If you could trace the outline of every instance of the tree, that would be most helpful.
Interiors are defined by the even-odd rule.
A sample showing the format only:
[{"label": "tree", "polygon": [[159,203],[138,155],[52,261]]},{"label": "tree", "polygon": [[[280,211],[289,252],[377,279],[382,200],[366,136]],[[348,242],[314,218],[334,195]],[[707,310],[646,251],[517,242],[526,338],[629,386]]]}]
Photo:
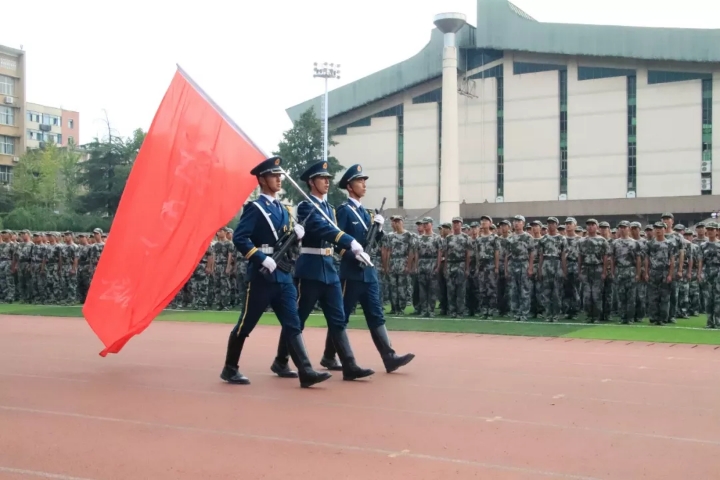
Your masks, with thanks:
[{"label": "tree", "polygon": [[[323,158],[323,126],[311,107],[303,113],[290,130],[283,133],[283,140],[279,143],[277,151],[272,154],[280,157],[284,160],[284,167],[290,176],[304,188],[299,179],[300,174],[305,171],[307,167]],[[333,205],[338,205],[345,201],[347,197],[335,184],[331,184],[328,194],[328,202]],[[305,198],[291,186],[285,184],[283,197],[296,205]],[[328,156],[328,170],[334,176],[344,168],[335,157]],[[329,137],[329,143],[332,147],[337,144]]]},{"label": "tree", "polygon": [[123,138],[113,135],[108,123],[108,137],[102,141],[96,137],[90,144],[86,146],[89,156],[88,160],[82,163],[79,180],[87,191],[80,199],[80,208],[85,212],[90,212],[112,217],[116,211],[134,161],[144,140],[146,133],[140,129],[135,130],[131,138]]}]

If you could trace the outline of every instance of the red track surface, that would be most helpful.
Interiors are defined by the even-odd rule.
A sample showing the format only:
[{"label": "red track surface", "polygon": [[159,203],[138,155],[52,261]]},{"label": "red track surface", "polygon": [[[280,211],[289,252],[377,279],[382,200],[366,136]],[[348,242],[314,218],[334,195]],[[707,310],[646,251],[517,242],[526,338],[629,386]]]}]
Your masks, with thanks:
[{"label": "red track surface", "polygon": [[[279,329],[259,326],[247,343],[240,368],[254,383],[248,387],[223,384],[219,378],[229,326],[156,322],[119,354],[104,359],[98,356],[101,346],[85,322],[79,319],[0,316],[0,479],[36,478],[109,480],[116,479],[262,479],[333,480],[346,479],[441,480],[453,478],[514,479],[711,479],[720,476],[720,352],[716,347],[538,338],[391,332],[397,351],[417,353],[417,358],[400,372],[387,375],[366,331],[351,331],[351,337],[360,365],[374,367],[378,373],[367,381],[343,382],[340,374],[311,389],[300,389],[297,380],[277,378],[269,372]],[[326,330],[307,329],[306,340],[313,361],[319,360]]]}]

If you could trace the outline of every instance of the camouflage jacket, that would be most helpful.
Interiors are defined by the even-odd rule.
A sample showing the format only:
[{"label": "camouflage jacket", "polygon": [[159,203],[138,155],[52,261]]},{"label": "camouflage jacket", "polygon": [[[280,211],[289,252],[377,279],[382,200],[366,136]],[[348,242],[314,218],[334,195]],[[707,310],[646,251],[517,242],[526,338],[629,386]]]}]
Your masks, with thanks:
[{"label": "camouflage jacket", "polygon": [[647,257],[650,273],[662,273],[666,276],[669,272],[670,263],[674,260],[676,253],[676,242],[667,240],[660,241],[653,239],[648,242]]},{"label": "camouflage jacket", "polygon": [[526,232],[523,232],[518,234],[514,234],[508,237],[507,242],[507,256],[509,262],[525,262],[529,261],[530,256],[535,250],[535,240],[531,235]]},{"label": "camouflage jacket", "polygon": [[580,260],[583,265],[603,265],[605,256],[610,255],[610,246],[605,238],[598,236],[592,237],[586,237],[578,242],[578,251]]}]

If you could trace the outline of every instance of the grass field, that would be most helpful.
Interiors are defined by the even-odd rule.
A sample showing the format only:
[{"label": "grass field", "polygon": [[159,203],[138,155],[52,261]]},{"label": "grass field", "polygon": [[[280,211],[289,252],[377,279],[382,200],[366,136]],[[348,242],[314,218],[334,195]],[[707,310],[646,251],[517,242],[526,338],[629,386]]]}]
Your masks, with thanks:
[{"label": "grass field", "polygon": [[[720,330],[705,330],[706,316],[702,316],[678,321],[677,325],[655,326],[645,323],[630,325],[619,325],[615,323],[587,324],[580,321],[565,321],[558,323],[547,323],[541,320],[535,320],[520,322],[504,319],[481,320],[476,318],[454,319],[447,318],[387,317],[387,328],[391,330],[508,335],[610,340],[640,341],[645,342],[703,344],[720,345]],[[196,322],[227,324],[234,324],[238,319],[239,311],[197,311],[165,310],[155,321]],[[81,306],[50,306],[9,304],[0,304],[0,315],[20,315],[62,317],[82,317]],[[313,314],[305,325],[309,327],[327,327],[322,314]],[[367,329],[364,319],[361,315],[351,316],[349,328]],[[259,323],[265,325],[279,325],[274,314],[265,314]]]}]

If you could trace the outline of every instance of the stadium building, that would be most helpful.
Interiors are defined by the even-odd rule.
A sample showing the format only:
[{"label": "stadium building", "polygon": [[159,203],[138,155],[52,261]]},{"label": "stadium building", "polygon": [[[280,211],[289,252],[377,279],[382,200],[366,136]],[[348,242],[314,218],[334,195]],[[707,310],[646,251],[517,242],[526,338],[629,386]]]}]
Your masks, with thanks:
[{"label": "stadium building", "polygon": [[[582,221],[590,216],[606,219],[656,219],[661,212],[674,212],[677,222],[692,224],[720,209],[720,128],[713,129],[713,111],[720,111],[720,30],[681,29],[541,23],[506,0],[478,0],[476,28],[465,23],[455,36],[457,59],[457,126],[454,132],[443,127],[443,31],[433,29],[429,43],[414,57],[329,92],[330,133],[337,144],[330,151],[345,166],[360,162],[373,180],[364,204],[375,207],[386,196],[388,213],[401,213],[412,219],[428,214],[444,222],[440,209],[443,133],[456,140],[459,213],[466,219],[477,219],[483,214],[505,219],[520,213],[529,218],[572,215]],[[286,110],[293,121],[310,107],[322,113],[322,95]],[[446,104],[454,102],[446,91]]]}]

